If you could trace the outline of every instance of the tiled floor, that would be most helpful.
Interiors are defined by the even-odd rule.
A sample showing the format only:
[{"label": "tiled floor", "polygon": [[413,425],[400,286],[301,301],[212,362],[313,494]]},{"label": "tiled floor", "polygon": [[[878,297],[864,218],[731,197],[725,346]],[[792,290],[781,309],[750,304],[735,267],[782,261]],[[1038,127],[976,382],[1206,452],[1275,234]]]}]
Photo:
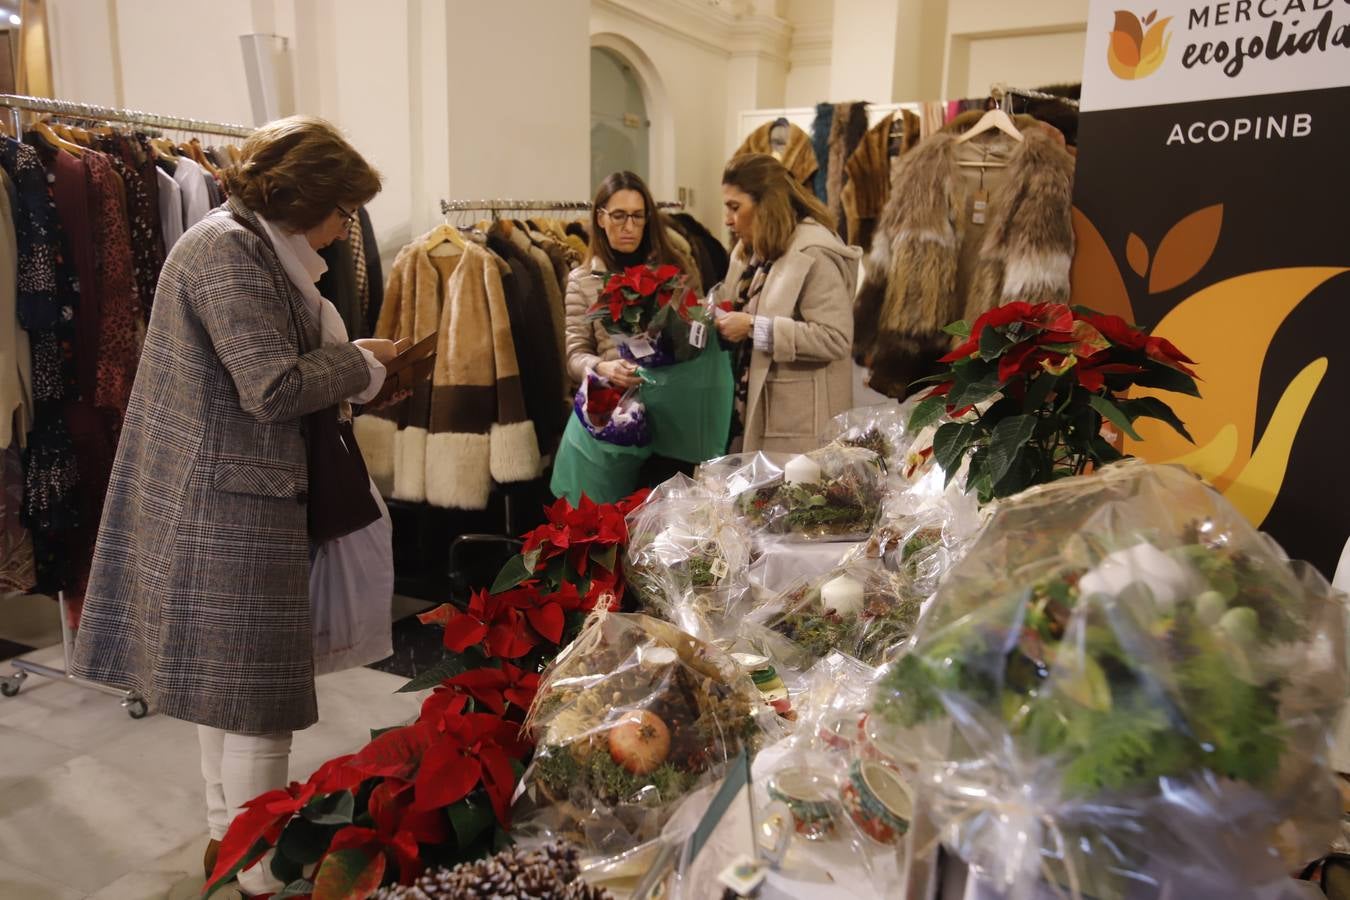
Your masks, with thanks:
[{"label": "tiled floor", "polygon": [[[186,900],[201,894],[201,854],[207,840],[195,726],[159,715],[133,721],[112,697],[73,685],[30,676],[16,698],[0,698],[0,900]],[[357,749],[369,739],[369,729],[399,724],[416,716],[422,696],[394,693],[407,679],[401,674],[357,668],[317,679],[321,722],[295,736],[291,778],[303,779],[327,758]],[[0,639],[45,648],[25,655],[38,661],[60,666],[59,626],[51,600],[42,605],[7,606],[0,614]],[[422,606],[399,602],[396,618]],[[0,660],[0,676],[11,673],[9,664]]]}]

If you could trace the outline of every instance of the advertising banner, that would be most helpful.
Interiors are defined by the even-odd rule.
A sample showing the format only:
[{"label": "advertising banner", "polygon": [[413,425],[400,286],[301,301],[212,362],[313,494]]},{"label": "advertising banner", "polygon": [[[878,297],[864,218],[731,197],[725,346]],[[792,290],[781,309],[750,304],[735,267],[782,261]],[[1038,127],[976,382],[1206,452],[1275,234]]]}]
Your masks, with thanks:
[{"label": "advertising banner", "polygon": [[1190,429],[1194,445],[1152,420],[1139,426],[1142,443],[1127,442],[1127,451],[1156,462],[1181,461],[1212,482],[1251,520],[1276,537],[1292,557],[1308,559],[1330,576],[1350,535],[1350,426],[1350,40],[1350,0],[1240,0],[1203,4],[1149,0],[1150,6],[1122,9],[1122,0],[1091,0],[1076,173],[1074,302],[1126,316],[1165,337],[1196,361],[1202,399],[1162,394]]}]

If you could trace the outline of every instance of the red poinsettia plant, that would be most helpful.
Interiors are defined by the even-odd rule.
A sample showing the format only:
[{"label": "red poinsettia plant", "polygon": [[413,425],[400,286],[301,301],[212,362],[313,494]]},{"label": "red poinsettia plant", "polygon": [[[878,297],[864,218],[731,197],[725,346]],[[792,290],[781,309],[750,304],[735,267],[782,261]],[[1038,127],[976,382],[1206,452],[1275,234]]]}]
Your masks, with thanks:
[{"label": "red poinsettia plant", "polygon": [[1167,404],[1154,396],[1130,396],[1137,387],[1199,395],[1192,360],[1163,338],[1154,337],[1116,316],[1102,314],[1085,307],[1051,303],[1012,302],[989,311],[972,323],[956,322],[946,331],[964,340],[942,359],[949,369],[922,382],[935,384],[914,410],[909,426],[916,431],[937,422],[944,414],[950,418],[935,431],[931,454],[951,480],[968,456],[967,490],[976,492],[981,503],[1120,459],[1124,456],[1103,434],[1104,423],[1139,441],[1133,423],[1141,417],[1162,420],[1190,440],[1184,425]]},{"label": "red poinsettia plant", "polygon": [[507,563],[490,590],[475,592],[464,609],[448,603],[420,616],[424,623],[442,625],[447,656],[441,663],[404,686],[404,692],[434,687],[413,723],[380,732],[359,752],[328,761],[305,782],[263,794],[247,803],[223,839],[216,868],[205,890],[208,895],[272,850],[271,872],[288,886],[283,895],[321,900],[353,900],[372,894],[381,884],[410,883],[430,865],[451,865],[491,853],[503,843],[510,823],[510,799],[534,749],[520,728],[538,688],[540,672],[579,631],[586,615],[598,606],[616,608],[624,594],[620,552],[628,539],[626,516],[645,499],[645,491],[617,504],[598,505],[585,498],[575,508],[562,499],[547,510],[545,523],[525,536],[522,552]]},{"label": "red poinsettia plant", "polygon": [[630,358],[645,365],[664,365],[692,358],[702,348],[691,344],[689,338],[693,323],[699,322],[706,328],[713,315],[700,297],[688,287],[688,280],[678,267],[671,265],[636,265],[607,277],[597,301],[588,312],[588,319],[601,322],[606,331],[618,337],[620,351]]}]

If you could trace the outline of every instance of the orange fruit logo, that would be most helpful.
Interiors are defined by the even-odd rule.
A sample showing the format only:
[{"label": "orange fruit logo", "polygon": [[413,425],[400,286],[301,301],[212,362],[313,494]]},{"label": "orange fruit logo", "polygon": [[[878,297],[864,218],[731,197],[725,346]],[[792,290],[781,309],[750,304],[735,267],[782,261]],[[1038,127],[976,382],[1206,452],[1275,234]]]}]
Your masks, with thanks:
[{"label": "orange fruit logo", "polygon": [[1115,13],[1115,23],[1108,45],[1107,56],[1110,69],[1118,77],[1125,80],[1134,80],[1147,77],[1157,70],[1165,59],[1171,36],[1167,31],[1167,26],[1173,20],[1170,16],[1158,20],[1156,9],[1141,20],[1135,13],[1118,9]]}]

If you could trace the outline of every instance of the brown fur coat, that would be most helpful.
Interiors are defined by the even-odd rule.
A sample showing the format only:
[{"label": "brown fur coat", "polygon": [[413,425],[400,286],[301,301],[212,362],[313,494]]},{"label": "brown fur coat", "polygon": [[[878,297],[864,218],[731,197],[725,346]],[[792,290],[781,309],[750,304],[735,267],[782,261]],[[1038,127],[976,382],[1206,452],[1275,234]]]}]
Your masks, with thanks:
[{"label": "brown fur coat", "polygon": [[930,372],[936,359],[951,345],[942,327],[958,319],[972,320],[992,307],[1015,300],[1067,300],[1073,245],[1071,212],[1073,160],[1050,133],[1019,117],[1018,126],[1025,137],[1012,153],[1003,180],[993,192],[980,259],[967,296],[958,296],[958,264],[965,230],[967,191],[958,163],[956,138],[980,116],[979,112],[959,118],[950,127],[918,144],[901,162],[864,267],[864,280],[855,303],[855,356],[872,369],[871,387],[892,396],[904,397],[910,382]]},{"label": "brown fur coat", "polygon": [[[869,247],[878,219],[885,207],[891,189],[891,130],[896,118],[892,113],[867,132],[845,164],[845,184],[842,191],[842,202],[846,227],[844,237],[847,244]],[[902,110],[898,139],[900,154],[905,153],[919,142],[920,119],[910,110]]]},{"label": "brown fur coat", "polygon": [[836,104],[831,127],[827,168],[827,206],[836,219],[838,231],[842,234],[844,230],[844,206],[843,193],[847,180],[846,163],[862,140],[868,129],[867,103],[863,101]]},{"label": "brown fur coat", "polygon": [[[788,124],[788,142],[780,161],[799,182],[809,183],[817,170],[818,165],[810,137],[806,132],[796,125]],[[769,122],[756,129],[745,140],[732,157],[753,153],[774,155],[771,140],[771,133],[775,123]]]}]

